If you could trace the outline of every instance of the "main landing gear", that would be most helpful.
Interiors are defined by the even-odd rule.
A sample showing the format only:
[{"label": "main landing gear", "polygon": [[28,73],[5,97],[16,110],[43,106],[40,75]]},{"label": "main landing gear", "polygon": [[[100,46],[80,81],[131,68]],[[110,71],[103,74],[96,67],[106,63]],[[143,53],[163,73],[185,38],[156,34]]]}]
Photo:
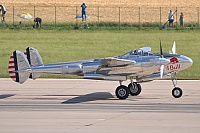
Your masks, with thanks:
[{"label": "main landing gear", "polygon": [[117,98],[121,99],[125,99],[128,98],[129,94],[133,96],[136,96],[140,94],[141,92],[141,85],[137,83],[133,82],[132,77],[131,79],[131,83],[127,86],[129,87],[122,85],[122,81],[118,81],[120,82],[120,86],[117,87],[115,93],[117,97]]},{"label": "main landing gear", "polygon": [[177,87],[176,88],[177,82],[176,74],[175,72],[175,77],[171,76],[171,78],[174,88],[172,91],[172,93],[173,97],[178,98],[180,98],[181,97],[183,93],[181,88]]}]

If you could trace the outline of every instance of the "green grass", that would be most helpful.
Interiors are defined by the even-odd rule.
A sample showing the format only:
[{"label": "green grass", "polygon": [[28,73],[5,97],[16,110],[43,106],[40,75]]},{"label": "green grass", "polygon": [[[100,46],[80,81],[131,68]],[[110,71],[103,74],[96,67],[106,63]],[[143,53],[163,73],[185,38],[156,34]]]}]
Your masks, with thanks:
[{"label": "green grass", "polygon": [[39,30],[33,29],[23,30],[19,30],[1,29],[0,36],[1,45],[0,49],[0,77],[2,78],[9,77],[7,70],[8,62],[9,58],[13,51],[17,49],[23,51],[29,46],[35,47],[40,53],[45,64],[48,63],[63,62],[77,60],[97,58],[113,56],[120,55],[128,51],[145,46],[149,46],[152,48],[152,52],[159,52],[159,39],[163,40],[162,41],[163,47],[163,51],[168,52],[171,47],[174,40],[176,41],[177,45],[177,54],[183,54],[192,58],[194,62],[193,66],[186,70],[182,71],[178,74],[178,78],[185,79],[200,79],[200,70],[199,68],[200,64],[199,55],[200,51],[199,47],[200,37],[200,30],[149,30],[151,29],[143,30],[88,30],[84,29],[78,30],[66,30],[62,29],[46,30]]},{"label": "green grass", "polygon": [[[127,22],[120,22],[122,23],[116,22],[90,22],[88,23],[91,30],[97,30],[95,29],[101,30],[99,29],[106,30],[117,30],[119,29],[124,30],[128,30],[133,29],[131,30],[146,29],[161,29],[163,28],[163,24],[159,22],[140,22],[142,23],[137,22],[133,23]],[[42,22],[42,29],[49,30],[55,30],[53,29],[62,30],[73,30],[76,26],[81,27],[82,23],[82,21],[79,21],[75,22]],[[22,20],[20,25],[19,22],[15,21],[13,25],[13,22],[0,23],[0,29],[9,29],[22,30],[33,29],[34,22],[30,22],[30,21],[27,22]],[[179,29],[177,30],[190,29],[196,30],[200,29],[200,27],[198,23],[196,22],[192,22],[188,23],[184,23],[184,27],[180,27],[179,24],[180,23],[174,23],[174,28]],[[167,23],[164,27],[164,29],[168,29],[170,28]]]}]

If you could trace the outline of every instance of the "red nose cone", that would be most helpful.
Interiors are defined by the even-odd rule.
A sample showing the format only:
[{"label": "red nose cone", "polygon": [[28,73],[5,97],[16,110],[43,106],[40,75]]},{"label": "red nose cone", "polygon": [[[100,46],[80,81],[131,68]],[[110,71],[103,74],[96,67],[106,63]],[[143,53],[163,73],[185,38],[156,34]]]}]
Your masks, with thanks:
[{"label": "red nose cone", "polygon": [[179,62],[177,58],[175,57],[174,57],[170,59],[170,61],[172,64],[177,63]]}]

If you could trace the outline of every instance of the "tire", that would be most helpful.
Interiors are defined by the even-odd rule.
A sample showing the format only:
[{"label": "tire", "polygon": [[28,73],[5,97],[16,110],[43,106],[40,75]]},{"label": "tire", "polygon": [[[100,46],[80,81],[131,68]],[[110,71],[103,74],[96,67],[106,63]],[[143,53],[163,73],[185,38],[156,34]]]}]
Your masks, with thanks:
[{"label": "tire", "polygon": [[130,95],[132,96],[136,96],[140,94],[141,92],[141,85],[139,84],[134,83],[133,85],[134,85],[133,87],[131,82],[128,86],[128,87],[130,91]]},{"label": "tire", "polygon": [[116,89],[115,93],[117,97],[117,98],[121,99],[125,99],[128,98],[130,92],[129,88],[123,85],[119,86],[116,88]]},{"label": "tire", "polygon": [[172,93],[173,97],[178,98],[180,98],[182,96],[182,92],[183,93],[181,88],[175,87],[172,91]]}]

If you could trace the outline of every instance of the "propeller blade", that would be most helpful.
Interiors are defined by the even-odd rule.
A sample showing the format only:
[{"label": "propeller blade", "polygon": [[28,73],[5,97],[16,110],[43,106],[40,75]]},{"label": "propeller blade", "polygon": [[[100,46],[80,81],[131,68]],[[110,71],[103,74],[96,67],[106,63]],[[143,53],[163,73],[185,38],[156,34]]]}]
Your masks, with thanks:
[{"label": "propeller blade", "polygon": [[172,54],[176,54],[176,45],[175,41],[174,41],[172,49]]},{"label": "propeller blade", "polygon": [[164,58],[162,48],[162,43],[160,39],[160,50],[161,58]]},{"label": "propeller blade", "polygon": [[163,76],[164,70],[164,65],[161,65],[160,70],[160,77],[162,80]]}]

